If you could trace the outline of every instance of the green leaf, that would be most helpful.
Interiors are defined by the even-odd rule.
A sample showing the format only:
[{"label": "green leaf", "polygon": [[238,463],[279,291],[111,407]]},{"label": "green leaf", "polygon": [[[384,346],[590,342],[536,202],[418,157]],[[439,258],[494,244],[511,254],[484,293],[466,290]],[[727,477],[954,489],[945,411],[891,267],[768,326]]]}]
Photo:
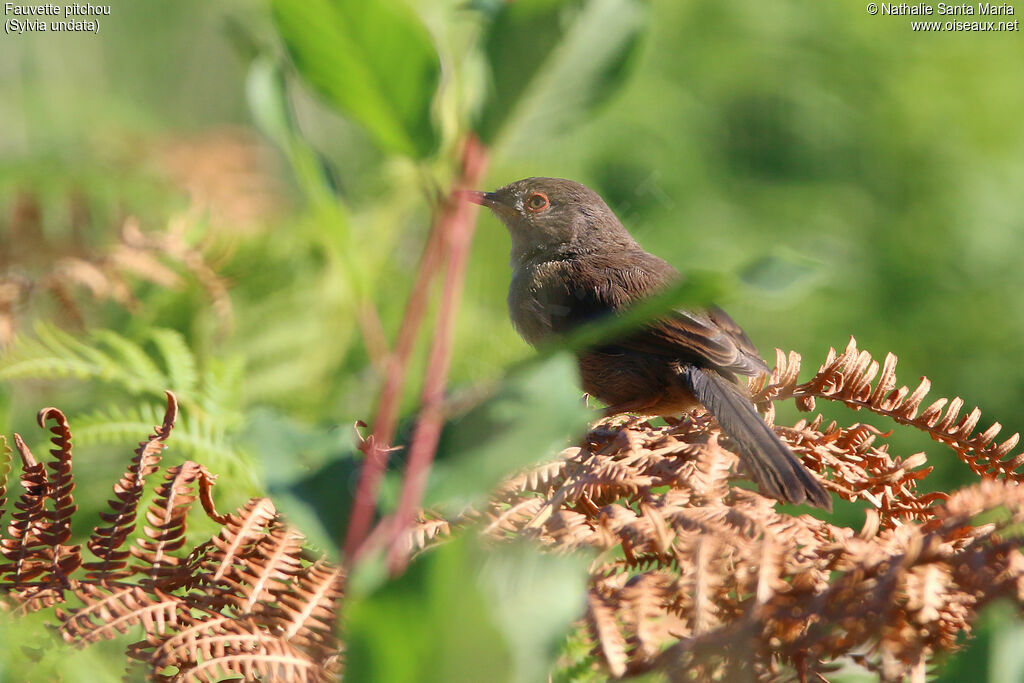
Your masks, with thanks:
[{"label": "green leaf", "polygon": [[285,83],[283,74],[277,62],[271,57],[261,55],[252,61],[246,79],[246,96],[249,108],[259,128],[270,138],[283,148],[287,149],[294,134],[294,123],[289,108]]},{"label": "green leaf", "polygon": [[361,123],[382,148],[417,158],[427,157],[437,147],[438,138],[431,119],[431,106],[439,83],[440,63],[430,35],[410,9],[396,0],[273,0],[273,13],[277,28],[300,74],[338,111]]},{"label": "green leaf", "polygon": [[1024,636],[1024,624],[1008,603],[1001,602],[988,608],[983,621],[983,626],[990,626],[991,642],[988,665],[990,681],[1024,681],[1024,653],[1020,645]]},{"label": "green leaf", "polygon": [[472,682],[481,680],[482,671],[488,681],[507,681],[512,664],[511,655],[490,609],[489,601],[476,581],[479,562],[467,540],[457,539],[421,557],[400,577],[367,596],[353,596],[349,602],[346,641],[346,678],[357,681],[420,682]]},{"label": "green leaf", "polygon": [[592,558],[582,555],[551,555],[541,553],[536,546],[519,544],[498,547],[491,550],[482,567],[481,580],[490,599],[497,622],[512,650],[515,666],[514,681],[545,681],[566,639],[567,631],[584,610],[588,563]]},{"label": "green leaf", "polygon": [[428,504],[450,503],[465,504],[486,495],[502,478],[525,466],[550,458],[583,431],[589,419],[596,419],[596,414],[584,406],[579,386],[575,359],[564,353],[535,360],[512,371],[500,384],[493,396],[451,423],[441,442],[427,496]]},{"label": "green leaf", "polygon": [[748,285],[772,294],[784,294],[795,291],[806,293],[814,279],[820,279],[823,269],[821,264],[794,252],[783,250],[777,250],[758,259],[747,266],[740,274],[742,281]]},{"label": "green leaf", "polygon": [[568,3],[563,0],[526,0],[513,3],[503,3],[488,28],[483,43],[491,74],[491,89],[477,125],[477,132],[485,142],[491,143],[532,81],[544,67],[545,61],[564,38],[567,24],[563,17],[577,2]]},{"label": "green leaf", "polygon": [[543,681],[570,623],[582,613],[587,558],[582,556],[557,557],[540,553],[536,548],[525,546],[504,547],[483,551],[466,537],[458,537],[419,557],[402,576],[367,595],[352,594],[348,608],[346,677],[355,680],[377,680],[395,683],[430,681]]},{"label": "green leaf", "polygon": [[475,128],[482,140],[491,144],[500,136],[509,148],[564,132],[613,94],[623,82],[648,20],[648,3],[644,0],[519,0],[502,4],[487,30],[484,46],[492,77],[492,87]]},{"label": "green leaf", "polygon": [[337,547],[342,531],[346,528],[354,497],[359,462],[354,453],[345,453],[339,444],[345,440],[338,432],[328,432],[310,426],[268,408],[257,408],[251,411],[243,436],[245,446],[261,461],[265,487],[277,507],[293,526],[302,530],[311,543],[334,559],[338,558]]},{"label": "green leaf", "polygon": [[730,289],[730,282],[718,272],[693,269],[671,286],[659,293],[639,301],[618,315],[601,317],[594,321],[580,326],[564,337],[556,340],[543,347],[542,354],[548,355],[560,353],[565,349],[581,350],[618,338],[641,327],[646,323],[678,309],[704,308],[716,301],[721,301]]}]

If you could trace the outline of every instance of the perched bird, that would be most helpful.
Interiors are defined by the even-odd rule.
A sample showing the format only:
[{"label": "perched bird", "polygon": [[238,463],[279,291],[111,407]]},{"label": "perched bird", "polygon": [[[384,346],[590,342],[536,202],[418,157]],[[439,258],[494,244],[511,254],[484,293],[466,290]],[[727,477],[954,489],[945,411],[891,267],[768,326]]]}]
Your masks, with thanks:
[{"label": "perched bird", "polygon": [[[806,503],[830,510],[832,498],[764,421],[736,376],[757,376],[768,368],[746,333],[723,311],[713,306],[705,310],[676,310],[625,336],[578,354],[583,390],[609,406],[608,414],[627,413],[651,416],[678,415],[703,405],[734,443],[764,494],[789,503]],[[493,192],[469,192],[468,199],[488,207],[505,225],[511,234],[511,265],[514,270],[507,299],[511,318],[521,337],[534,346],[602,316],[616,313],[673,283],[680,275],[670,264],[642,249],[598,194],[582,184],[564,179],[536,177],[515,181]]]}]

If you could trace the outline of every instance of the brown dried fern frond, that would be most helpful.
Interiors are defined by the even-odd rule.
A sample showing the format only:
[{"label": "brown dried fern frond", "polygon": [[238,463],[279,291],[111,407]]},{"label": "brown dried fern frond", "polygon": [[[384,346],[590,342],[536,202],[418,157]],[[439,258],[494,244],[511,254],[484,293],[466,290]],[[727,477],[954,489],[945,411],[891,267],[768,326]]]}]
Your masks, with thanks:
[{"label": "brown dried fern frond", "polygon": [[109,301],[131,311],[138,309],[134,281],[147,282],[166,289],[180,289],[192,280],[207,293],[222,329],[229,330],[234,320],[225,280],[217,275],[202,247],[190,244],[185,234],[194,224],[194,220],[179,218],[169,221],[165,228],[143,231],[135,217],[124,217],[115,241],[95,248],[85,234],[92,221],[81,196],[73,193],[69,198],[71,222],[60,229],[57,240],[44,226],[44,209],[38,195],[24,190],[17,195],[8,216],[0,216],[0,349],[9,346],[30,312],[48,300],[61,311],[60,319],[77,328],[85,327],[88,316],[82,300]]},{"label": "brown dried fern frond", "polygon": [[[188,461],[168,469],[147,512],[142,535],[126,548],[135,530],[145,478],[155,472],[179,410],[174,395],[168,392],[168,405],[162,424],[139,446],[125,474],[114,487],[114,498],[86,546],[96,560],[82,563],[80,546],[69,546],[71,517],[74,513],[71,432],[64,415],[52,407],[40,412],[40,424],[53,420],[53,463],[39,464],[18,434],[14,440],[22,461],[21,482],[25,490],[15,503],[16,511],[0,543],[5,562],[0,565],[0,592],[23,612],[57,606],[58,630],[66,641],[81,646],[141,629],[143,639],[127,647],[128,656],[148,665],[152,680],[209,681],[241,676],[246,679],[319,681],[335,679],[340,667],[340,646],[334,634],[343,576],[341,569],[305,553],[302,534],[282,521],[269,499],[253,499],[233,515],[221,515],[213,508],[211,491],[215,478],[200,464]],[[207,517],[222,525],[221,534],[193,548],[187,541],[188,514],[198,499]],[[5,488],[0,480],[0,504],[5,500]],[[168,666],[178,673],[165,677]],[[6,479],[5,464],[0,479]]]},{"label": "brown dried fern frond", "polygon": [[[265,605],[273,604],[275,596],[287,591],[293,578],[302,573],[302,562],[301,557],[303,536],[293,528],[278,522],[271,517],[263,524],[269,524],[266,533],[261,533],[234,562],[227,561],[227,555],[216,553],[207,556],[204,563],[217,565],[208,592],[213,592],[214,604],[227,605],[237,614],[251,614],[262,610]],[[228,535],[229,521],[221,535]]]},{"label": "brown dried fern frond", "polygon": [[36,461],[34,456],[19,435],[15,435],[15,444],[22,462],[21,486],[24,490],[15,503],[16,510],[4,536],[0,541],[0,551],[8,562],[0,565],[0,580],[11,580],[15,583],[25,583],[45,570],[47,558],[45,548],[41,551],[37,548],[40,526],[43,522],[43,514],[48,483],[45,467]]},{"label": "brown dried fern frond", "polygon": [[55,446],[50,450],[53,460],[47,464],[52,471],[48,483],[46,497],[53,503],[53,509],[45,511],[43,515],[49,522],[38,538],[41,542],[55,549],[53,560],[53,573],[67,575],[81,564],[80,553],[80,546],[67,547],[62,545],[71,538],[71,517],[77,509],[73,497],[74,482],[72,476],[72,448],[70,428],[64,414],[55,408],[49,407],[39,412],[37,420],[40,427],[45,428],[47,420],[53,420],[55,424],[49,429],[53,435],[50,442]]},{"label": "brown dried fern frond", "polygon": [[63,545],[71,537],[70,522],[75,509],[72,493],[74,486],[71,475],[71,439],[66,420],[59,410],[47,407],[38,416],[40,426],[44,426],[47,419],[55,419],[56,425],[52,428],[54,448],[50,451],[54,461],[49,463],[53,475],[48,475],[44,464],[38,462],[20,436],[15,434],[15,443],[23,464],[21,483],[25,490],[15,504],[17,510],[4,538],[0,540],[0,551],[8,562],[0,564],[0,586],[7,580],[24,588],[20,593],[22,606],[29,611],[48,604],[48,593],[68,586],[68,576],[81,565],[80,545]]},{"label": "brown dried fern frond", "polygon": [[168,468],[165,474],[165,482],[157,487],[157,496],[146,512],[145,537],[131,547],[131,554],[141,562],[135,568],[135,572],[143,575],[147,584],[169,590],[188,584],[193,577],[186,558],[177,553],[186,543],[186,517],[192,505],[199,495],[196,490],[199,481],[210,476],[204,467],[191,461],[187,461],[181,465]]},{"label": "brown dried fern frond", "polygon": [[[969,634],[980,607],[1001,596],[1024,607],[1024,541],[1019,530],[1024,518],[1024,493],[1017,470],[1024,456],[1008,456],[1017,439],[995,442],[998,424],[974,435],[981,413],[976,409],[960,418],[961,400],[940,399],[921,410],[929,385],[925,378],[914,392],[896,385],[894,355],[879,364],[852,342],[841,355],[832,350],[812,380],[798,384],[800,356],[779,354],[775,372],[751,386],[755,398],[773,419],[772,401],[795,399],[803,410],[813,410],[815,399],[837,400],[923,431],[950,447],[983,481],[952,494],[922,493],[917,484],[931,472],[924,452],[902,458],[891,454],[883,432],[867,424],[825,425],[821,416],[774,429],[835,496],[866,506],[865,524],[858,530],[777,509],[777,502],[738,486],[740,462],[712,419],[703,414],[662,426],[620,418],[600,422],[577,447],[566,449],[558,459],[512,477],[496,489],[486,507],[448,522],[425,518],[409,537],[412,548],[428,547],[456,529],[483,518],[475,528],[495,542],[526,536],[553,553],[595,548],[600,553],[592,565],[587,610],[579,627],[608,675],[624,678],[657,669],[673,680],[826,679],[842,660],[853,660],[890,681],[923,673],[936,654],[956,649],[959,636]],[[997,521],[977,522],[977,516],[999,510]]]},{"label": "brown dried fern frond", "polygon": [[255,135],[243,128],[221,127],[196,136],[167,138],[154,146],[152,160],[174,183],[189,195],[190,202],[189,213],[197,215],[208,214],[213,227],[224,232],[250,234],[265,226],[281,207],[283,200],[283,190],[275,172],[273,151]]},{"label": "brown dried fern frond", "polygon": [[[541,552],[596,551],[577,634],[592,644],[593,666],[618,679],[661,670],[672,680],[825,680],[841,663],[853,661],[888,680],[922,676],[937,654],[955,649],[987,602],[1002,597],[1024,607],[1024,495],[1013,438],[996,443],[997,425],[975,435],[979,410],[960,416],[962,401],[936,401],[922,411],[927,379],[914,391],[896,386],[894,356],[877,364],[852,342],[842,355],[832,351],[812,380],[798,384],[799,355],[780,355],[775,372],[752,388],[772,420],[772,402],[792,398],[808,410],[816,399],[836,400],[924,431],[951,448],[982,481],[949,494],[924,494],[917,487],[930,472],[923,452],[903,458],[890,454],[886,434],[868,424],[824,425],[821,415],[774,429],[835,496],[865,507],[865,521],[859,529],[778,509],[777,502],[741,486],[740,461],[712,418],[702,414],[658,426],[636,420],[604,420],[555,461],[512,476],[494,490],[486,504],[451,519],[423,510],[407,539],[409,549],[425,553],[453,532],[473,530],[492,543],[531,538]],[[146,528],[128,551],[145,477],[154,473],[178,408],[171,394],[164,421],[140,448],[114,491],[116,498],[86,547],[98,558],[81,566],[77,546],[67,546],[66,523],[73,513],[70,432],[62,415],[50,409],[43,414],[57,423],[49,472],[15,436],[22,463],[22,492],[2,543],[0,590],[25,611],[59,603],[60,633],[79,646],[134,629],[144,634],[126,653],[149,668],[151,678],[204,681],[236,676],[252,679],[328,680],[341,669],[340,650],[334,627],[345,578],[342,570],[304,551],[302,534],[283,523],[269,499],[254,499],[232,514],[220,516],[212,506],[213,475],[192,461],[168,469],[146,517]],[[197,547],[187,543],[187,515],[197,501],[222,529]]]},{"label": "brown dried fern frond", "polygon": [[983,476],[996,476],[1015,483],[1024,482],[1024,474],[1016,471],[1024,462],[1024,452],[1007,458],[1020,439],[1016,433],[1001,442],[995,440],[1002,428],[998,421],[979,433],[974,433],[982,415],[977,406],[964,415],[959,414],[965,403],[959,396],[952,399],[940,398],[921,408],[931,387],[930,381],[924,376],[913,392],[906,386],[897,386],[895,374],[896,356],[888,353],[881,366],[868,352],[858,350],[853,337],[841,354],[832,349],[814,377],[805,383],[797,385],[796,378],[800,365],[800,356],[791,352],[788,359],[781,351],[777,353],[778,364],[766,386],[754,387],[758,398],[773,400],[795,398],[799,408],[808,411],[814,410],[815,398],[839,401],[856,410],[867,409],[900,424],[910,426],[925,432],[934,439],[951,447],[976,474]]},{"label": "brown dried fern frond", "polygon": [[189,612],[189,606],[176,596],[164,593],[158,589],[148,590],[138,585],[125,585],[83,582],[75,585],[75,594],[85,606],[67,611],[58,608],[56,614],[60,621],[60,632],[66,641],[82,646],[116,637],[141,624],[145,632],[164,633],[179,626]]},{"label": "brown dried fern frond", "polygon": [[138,506],[144,491],[145,478],[157,470],[166,441],[170,434],[177,417],[177,404],[172,395],[168,393],[168,404],[163,423],[157,427],[147,441],[140,443],[128,469],[113,488],[114,498],[107,501],[112,511],[101,513],[101,517],[108,526],[95,528],[86,547],[100,560],[84,564],[88,580],[98,582],[122,578],[130,575],[134,572],[126,568],[131,551],[121,549],[126,541],[135,529],[135,522]]}]

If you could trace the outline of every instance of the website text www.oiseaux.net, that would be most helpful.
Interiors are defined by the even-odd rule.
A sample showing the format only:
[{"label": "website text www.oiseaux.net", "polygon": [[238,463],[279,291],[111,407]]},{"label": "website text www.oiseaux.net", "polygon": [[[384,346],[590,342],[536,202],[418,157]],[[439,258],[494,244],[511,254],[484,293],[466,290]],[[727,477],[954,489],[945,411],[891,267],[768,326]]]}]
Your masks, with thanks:
[{"label": "website text www.oiseaux.net", "polygon": [[873,3],[868,3],[868,13],[872,15],[885,16],[907,16],[913,18],[910,22],[911,30],[919,32],[995,32],[1020,31],[1020,20],[1007,18],[1016,14],[1015,9],[1010,3],[951,4],[942,2],[933,5],[925,2],[915,3]]}]

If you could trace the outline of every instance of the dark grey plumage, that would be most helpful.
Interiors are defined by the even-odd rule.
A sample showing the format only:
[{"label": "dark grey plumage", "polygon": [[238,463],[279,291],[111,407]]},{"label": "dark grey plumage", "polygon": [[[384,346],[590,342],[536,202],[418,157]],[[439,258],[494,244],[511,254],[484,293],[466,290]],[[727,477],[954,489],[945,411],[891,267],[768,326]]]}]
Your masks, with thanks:
[{"label": "dark grey plumage", "polygon": [[[744,390],[736,382],[737,376],[754,376],[768,369],[754,345],[740,327],[723,311],[715,307],[698,311],[677,310],[620,339],[578,355],[583,389],[611,407],[609,412],[629,412],[646,415],[676,415],[704,405],[738,446],[740,452],[764,493],[785,502],[806,502],[831,510],[831,499],[820,484],[763,421]],[[615,313],[674,282],[680,275],[665,261],[643,250],[597,193],[574,181],[551,178],[526,178],[489,193],[474,193],[471,199],[489,207],[508,228],[512,239],[511,262],[514,271],[507,300],[513,324],[526,342],[535,345],[602,316]]]}]

